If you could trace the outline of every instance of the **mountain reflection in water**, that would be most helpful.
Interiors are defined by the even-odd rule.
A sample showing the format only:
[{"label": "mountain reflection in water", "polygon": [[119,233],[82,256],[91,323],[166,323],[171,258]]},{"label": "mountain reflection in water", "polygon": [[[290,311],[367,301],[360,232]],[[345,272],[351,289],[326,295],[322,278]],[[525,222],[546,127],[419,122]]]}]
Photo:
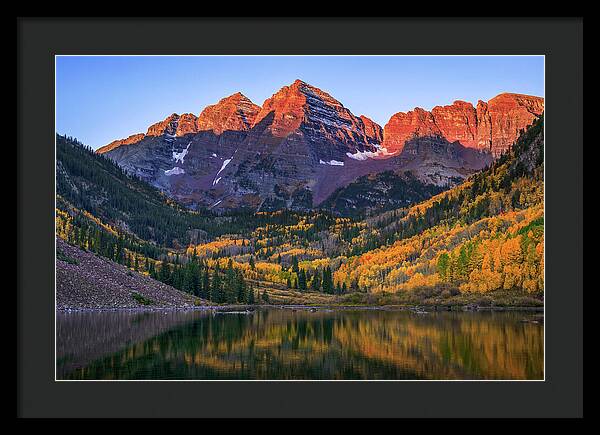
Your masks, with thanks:
[{"label": "mountain reflection in water", "polygon": [[533,321],[539,314],[524,312],[438,312],[418,314],[407,311],[351,310],[316,311],[269,308],[257,310],[251,314],[190,311],[124,312],[57,312],[57,379],[297,379],[543,379],[543,323]]}]

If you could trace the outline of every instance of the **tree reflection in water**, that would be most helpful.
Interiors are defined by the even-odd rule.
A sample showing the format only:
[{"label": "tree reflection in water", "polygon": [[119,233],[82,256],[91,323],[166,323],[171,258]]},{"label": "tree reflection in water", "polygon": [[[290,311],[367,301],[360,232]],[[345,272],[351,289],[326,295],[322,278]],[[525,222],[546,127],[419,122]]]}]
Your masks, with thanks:
[{"label": "tree reflection in water", "polygon": [[230,314],[193,311],[148,312],[144,313],[118,312],[57,313],[57,375],[59,379],[543,379],[543,323],[528,321],[540,315],[526,312],[440,312],[417,314],[408,311],[348,310],[319,311],[276,309],[260,309],[251,314]]}]

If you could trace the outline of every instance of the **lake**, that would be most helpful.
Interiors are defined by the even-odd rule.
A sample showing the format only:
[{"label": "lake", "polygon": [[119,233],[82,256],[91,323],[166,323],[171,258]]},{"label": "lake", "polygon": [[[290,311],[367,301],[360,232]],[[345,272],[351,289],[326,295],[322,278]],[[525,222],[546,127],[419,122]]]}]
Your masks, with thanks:
[{"label": "lake", "polygon": [[305,309],[260,308],[249,314],[206,311],[126,311],[58,312],[56,325],[57,341],[57,379],[82,380],[208,380],[246,379],[257,380],[380,380],[543,379],[544,337],[542,313],[522,311],[488,312],[431,312],[423,314],[407,311],[367,310],[319,310],[315,312]]}]

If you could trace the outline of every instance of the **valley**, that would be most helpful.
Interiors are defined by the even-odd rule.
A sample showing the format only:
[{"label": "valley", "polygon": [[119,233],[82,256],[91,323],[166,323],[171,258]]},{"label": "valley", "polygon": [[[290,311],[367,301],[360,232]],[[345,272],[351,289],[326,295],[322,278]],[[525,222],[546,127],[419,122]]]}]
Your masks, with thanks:
[{"label": "valley", "polygon": [[[74,247],[100,256],[145,279],[163,284],[183,295],[181,306],[277,304],[320,305],[369,305],[428,306],[444,309],[469,305],[478,307],[543,306],[543,116],[522,133],[510,149],[482,171],[474,174],[452,189],[422,193],[415,205],[390,202],[399,206],[390,210],[380,209],[367,216],[342,213],[327,208],[304,210],[283,209],[271,211],[190,209],[181,205],[168,194],[70,138],[57,136],[57,237]],[[369,184],[387,194],[390,174],[383,172],[338,191],[338,198],[349,197],[347,190],[358,190],[356,197],[368,198],[361,183]],[[126,285],[129,293],[127,306],[143,307],[151,297],[136,289],[144,285]],[[76,308],[79,304],[65,297],[64,308]],[[401,202],[403,189],[391,191]],[[410,189],[412,178],[407,178],[403,188]]]}]

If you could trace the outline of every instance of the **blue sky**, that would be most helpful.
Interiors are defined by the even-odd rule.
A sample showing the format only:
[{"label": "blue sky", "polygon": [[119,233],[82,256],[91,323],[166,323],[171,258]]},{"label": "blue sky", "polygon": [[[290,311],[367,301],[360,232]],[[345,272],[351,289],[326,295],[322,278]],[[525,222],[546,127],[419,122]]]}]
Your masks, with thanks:
[{"label": "blue sky", "polygon": [[149,125],[163,119],[172,113],[190,112],[198,115],[204,107],[239,90],[259,106],[279,89],[299,78],[329,93],[357,115],[365,114],[383,126],[394,113],[420,107],[430,109],[435,106],[449,104],[458,99],[475,103],[480,99],[486,101],[503,91],[544,96],[544,57],[488,56],[359,57],[280,56],[218,57],[209,56],[179,57],[60,57],[56,57],[56,132],[76,137],[87,145],[97,148],[114,140],[145,131]]}]

